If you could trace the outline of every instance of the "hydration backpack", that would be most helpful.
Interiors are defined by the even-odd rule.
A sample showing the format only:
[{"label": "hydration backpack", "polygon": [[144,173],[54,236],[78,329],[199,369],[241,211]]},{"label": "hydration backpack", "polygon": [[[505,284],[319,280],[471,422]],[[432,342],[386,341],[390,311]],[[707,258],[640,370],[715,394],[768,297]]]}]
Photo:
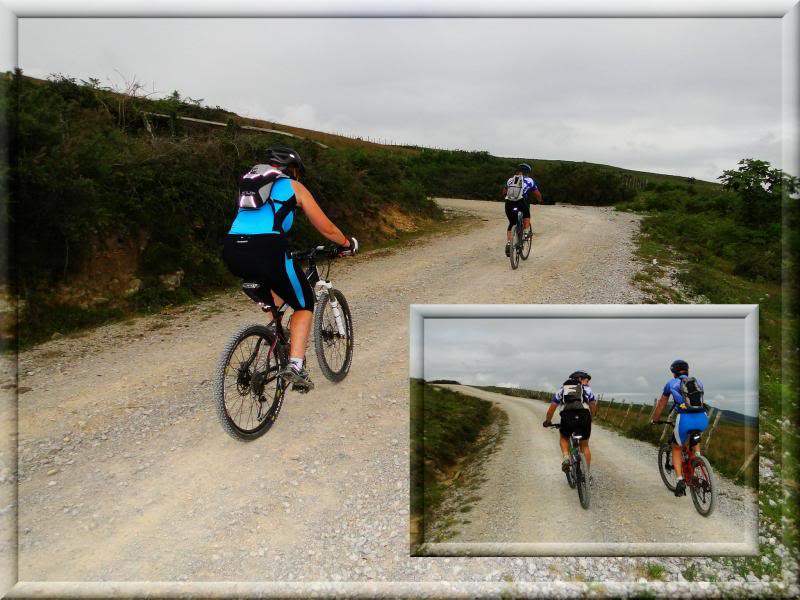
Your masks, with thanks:
[{"label": "hydration backpack", "polygon": [[507,185],[507,191],[505,199],[511,201],[517,201],[523,198],[523,193],[525,186],[524,175],[515,175]]},{"label": "hydration backpack", "polygon": [[242,209],[258,209],[270,201],[270,194],[272,186],[277,179],[286,176],[279,170],[267,165],[255,165],[252,169],[241,178],[239,188],[238,207]]},{"label": "hydration backpack", "polygon": [[685,412],[706,412],[706,407],[704,400],[704,390],[702,385],[695,377],[682,377],[680,381],[680,392],[684,402],[679,407]]},{"label": "hydration backpack", "polygon": [[563,393],[561,403],[561,410],[575,410],[585,408],[587,408],[583,386],[578,379],[569,379],[562,385]]}]

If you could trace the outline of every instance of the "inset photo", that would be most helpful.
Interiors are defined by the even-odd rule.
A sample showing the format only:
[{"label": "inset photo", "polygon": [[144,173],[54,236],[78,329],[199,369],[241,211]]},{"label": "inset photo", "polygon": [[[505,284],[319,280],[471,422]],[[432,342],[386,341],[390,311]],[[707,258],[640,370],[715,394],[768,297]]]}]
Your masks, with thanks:
[{"label": "inset photo", "polygon": [[758,306],[745,305],[413,305],[411,311],[411,554],[420,556],[569,555],[643,556],[752,555],[758,553],[757,452],[758,426]]}]

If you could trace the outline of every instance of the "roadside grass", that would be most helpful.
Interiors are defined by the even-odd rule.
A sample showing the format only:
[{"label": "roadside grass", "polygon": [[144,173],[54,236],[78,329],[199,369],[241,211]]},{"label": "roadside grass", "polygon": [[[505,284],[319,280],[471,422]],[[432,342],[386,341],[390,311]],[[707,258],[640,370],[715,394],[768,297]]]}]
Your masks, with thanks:
[{"label": "roadside grass", "polygon": [[665,567],[661,565],[653,563],[648,563],[645,570],[648,579],[653,580],[662,580],[666,572]]},{"label": "roadside grass", "polygon": [[[74,305],[48,304],[36,309],[47,313],[47,318],[38,318],[23,326],[19,333],[19,343],[16,349],[10,343],[6,352],[24,351],[49,340],[56,331],[62,335],[77,335],[97,327],[117,322],[132,322],[135,317],[155,315],[176,307],[190,307],[218,294],[239,292],[239,280],[226,274],[223,278],[226,282],[219,290],[194,292],[184,287],[173,291],[156,288],[148,288],[132,297],[129,306],[100,305],[83,308]],[[379,255],[422,242],[427,239],[448,234],[455,230],[465,230],[478,226],[481,220],[465,213],[452,213],[447,211],[441,221],[430,219],[424,226],[369,245],[363,256]],[[154,324],[149,329],[158,329],[165,324]],[[222,312],[221,308],[215,308],[212,312]]]},{"label": "roadside grass", "polygon": [[[419,379],[412,378],[410,382],[411,414],[411,488],[412,554],[417,555],[424,552],[424,542],[442,542],[452,535],[456,527],[465,521],[463,516],[471,510],[471,505],[479,499],[478,491],[482,482],[478,468],[480,462],[493,452],[498,441],[506,431],[507,425],[503,421],[504,412],[492,407],[492,403],[428,384]],[[432,529],[435,524],[436,539],[424,539],[425,531]],[[446,510],[441,510],[446,500],[450,500]]]},{"label": "roadside grass", "polygon": [[[709,439],[710,427],[703,435],[701,442],[701,451],[710,461],[715,471],[741,484],[753,487],[757,486],[758,464],[756,460],[752,460],[749,466],[740,474],[739,472],[745,461],[755,449],[758,437],[758,427],[732,422],[722,417]],[[599,400],[595,422],[608,429],[612,429],[628,437],[651,443],[658,446],[665,428],[667,432],[662,438],[667,439],[670,434],[670,427],[663,425],[654,426],[649,423],[653,405],[622,405],[618,402]],[[711,422],[716,417],[712,413]]]},{"label": "roadside grass", "polygon": [[[735,450],[729,454],[739,459],[741,444],[748,440],[744,452],[749,454],[757,440],[759,454],[740,479],[758,487],[761,537],[774,542],[760,544],[760,556],[736,558],[732,564],[758,576],[765,574],[773,578],[784,576],[784,560],[797,564],[798,528],[798,484],[797,480],[798,416],[797,376],[798,370],[798,347],[795,290],[791,290],[791,266],[796,248],[791,247],[796,231],[784,228],[783,235],[788,241],[784,248],[782,281],[759,274],[760,254],[749,255],[748,246],[731,245],[721,250],[715,243],[719,228],[731,228],[724,217],[707,219],[705,215],[693,215],[691,211],[678,212],[664,207],[654,211],[651,207],[642,220],[637,252],[643,263],[643,272],[633,280],[649,297],[650,302],[689,302],[758,304],[759,311],[759,427],[745,436],[738,426],[721,423],[713,437],[709,457],[720,472],[729,476],[733,465],[724,452],[729,447]],[[690,243],[676,233],[678,220],[715,235],[706,238],[703,244]],[[617,209],[642,211],[641,205],[619,205]],[[643,436],[646,425],[640,425],[636,433]],[[762,232],[752,230],[752,237],[762,236]]]}]

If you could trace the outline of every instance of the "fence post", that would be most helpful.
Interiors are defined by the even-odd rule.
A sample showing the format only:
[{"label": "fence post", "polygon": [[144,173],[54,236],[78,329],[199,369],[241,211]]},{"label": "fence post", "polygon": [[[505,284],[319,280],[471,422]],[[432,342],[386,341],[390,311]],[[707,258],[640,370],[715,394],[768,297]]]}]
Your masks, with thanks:
[{"label": "fence post", "polygon": [[[620,405],[620,410],[624,409],[624,405],[626,404],[627,400],[628,399],[623,399],[621,404]],[[617,422],[617,427],[620,427],[621,425],[622,420],[624,420],[624,415],[623,413],[622,418],[618,424]]]},{"label": "fence post", "polygon": [[600,420],[601,418],[600,414],[601,410],[601,405],[604,400],[604,396],[605,395],[601,394],[597,397],[597,412],[595,416],[596,420]]},{"label": "fence post", "polygon": [[614,402],[614,398],[612,398],[606,408],[606,410],[603,416],[603,420],[606,420],[608,416],[610,409]]},{"label": "fence post", "polygon": [[621,427],[624,428],[624,424],[626,421],[630,412],[632,407],[632,403],[628,405],[628,408],[624,415],[622,420]]},{"label": "fence post", "polygon": [[[667,433],[669,426],[670,425],[664,425],[661,436],[659,442],[659,444],[663,442]],[[671,416],[675,413],[671,413],[666,420],[670,422],[670,423],[674,422],[674,420]]]},{"label": "fence post", "polygon": [[737,479],[747,468],[758,454],[759,450],[758,449],[758,445],[756,444],[755,448],[746,460],[733,479]]},{"label": "fence post", "polygon": [[641,416],[644,411],[645,407],[647,406],[646,403],[642,403],[641,406],[639,413],[637,416],[637,425],[639,425],[641,420]]},{"label": "fence post", "polygon": [[714,417],[712,425],[709,428],[706,435],[706,439],[704,443],[704,449],[706,452],[709,448],[712,435],[716,428],[720,420],[722,413],[722,411],[718,409],[714,409]]}]

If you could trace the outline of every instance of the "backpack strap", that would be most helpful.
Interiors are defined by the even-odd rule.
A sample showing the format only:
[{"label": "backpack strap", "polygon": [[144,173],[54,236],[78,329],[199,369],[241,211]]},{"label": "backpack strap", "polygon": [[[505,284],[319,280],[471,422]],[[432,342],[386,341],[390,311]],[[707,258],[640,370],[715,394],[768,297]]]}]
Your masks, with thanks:
[{"label": "backpack strap", "polygon": [[273,210],[273,231],[280,234],[286,233],[283,229],[283,222],[289,214],[294,212],[297,206],[297,200],[290,182],[286,181],[286,185],[290,186],[288,191],[280,189],[286,186],[279,186],[280,191],[277,197],[273,197],[273,193],[276,192],[274,185],[270,190],[268,201]]}]

